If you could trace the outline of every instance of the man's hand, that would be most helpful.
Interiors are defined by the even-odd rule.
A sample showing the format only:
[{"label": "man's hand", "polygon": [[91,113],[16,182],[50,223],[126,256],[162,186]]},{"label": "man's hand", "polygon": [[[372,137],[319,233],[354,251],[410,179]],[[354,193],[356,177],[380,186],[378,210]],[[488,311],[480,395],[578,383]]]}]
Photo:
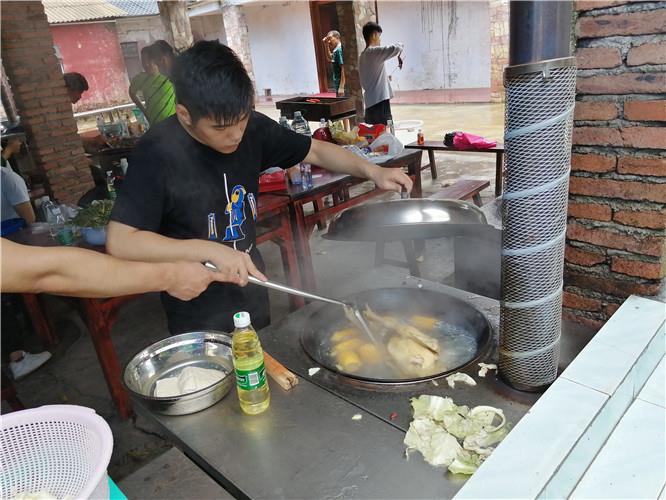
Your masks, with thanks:
[{"label": "man's hand", "polygon": [[403,189],[410,193],[413,185],[412,180],[399,168],[385,168],[374,166],[368,177],[375,183],[378,188],[386,190],[401,192]]},{"label": "man's hand", "polygon": [[211,282],[216,281],[223,281],[220,274],[207,268],[201,264],[193,262],[183,261],[181,262],[165,264],[171,267],[172,272],[168,274],[170,283],[165,291],[174,297],[182,300],[187,301],[197,297],[206,290]]},{"label": "man's hand", "polygon": [[235,250],[221,244],[212,242],[201,242],[208,245],[203,256],[203,260],[212,263],[217,269],[217,281],[222,281],[236,284],[240,286],[247,286],[249,274],[263,281],[267,280],[266,276],[261,273],[256,267],[247,253]]}]

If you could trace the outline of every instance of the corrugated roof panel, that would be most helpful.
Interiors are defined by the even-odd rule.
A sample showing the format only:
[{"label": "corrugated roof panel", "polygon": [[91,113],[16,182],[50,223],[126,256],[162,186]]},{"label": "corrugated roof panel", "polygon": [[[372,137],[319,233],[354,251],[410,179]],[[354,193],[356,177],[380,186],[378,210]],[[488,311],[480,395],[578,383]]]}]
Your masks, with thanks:
[{"label": "corrugated roof panel", "polygon": [[159,13],[158,5],[156,0],[108,0],[109,3],[125,11],[127,17],[158,15]]},{"label": "corrugated roof panel", "polygon": [[53,24],[62,23],[87,21],[118,18],[127,16],[125,11],[103,0],[43,0],[43,2],[48,21]]}]

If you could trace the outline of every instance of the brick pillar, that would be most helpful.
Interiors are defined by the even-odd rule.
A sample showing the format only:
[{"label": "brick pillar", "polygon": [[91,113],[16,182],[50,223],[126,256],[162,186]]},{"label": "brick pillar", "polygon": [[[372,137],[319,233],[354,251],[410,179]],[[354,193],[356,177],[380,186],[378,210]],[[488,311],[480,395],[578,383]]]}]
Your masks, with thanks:
[{"label": "brick pillar", "polygon": [[632,294],[664,297],[664,279],[666,268],[666,134],[664,127],[666,112],[666,3],[634,3],[618,0],[577,1],[577,61],[578,65],[577,96],[573,137],[572,170],[565,270],[565,316],[597,326],[609,318],[626,297]]},{"label": "brick pillar", "polygon": [[376,19],[375,5],[374,1],[359,0],[352,2],[336,2],[338,18],[344,53],[344,61],[346,81],[346,85],[349,95],[355,99],[357,122],[361,122],[364,115],[363,95],[358,68],[358,57],[365,48],[365,43],[362,33],[362,28],[365,23]]},{"label": "brick pillar", "polygon": [[157,2],[160,15],[166,34],[168,42],[178,51],[182,51],[190,47],[193,43],[193,39],[190,22],[187,9],[187,2],[178,0],[160,0]]},{"label": "brick pillar", "polygon": [[[228,46],[236,53],[243,63],[252,81],[255,81],[253,69],[249,39],[249,32],[245,16],[240,5],[225,5],[223,8],[223,20]],[[257,88],[254,92],[258,92]]]},{"label": "brick pillar", "polygon": [[504,92],[503,75],[505,66],[508,64],[509,40],[509,5],[508,0],[489,0],[490,20],[491,80],[491,102],[504,102]]},{"label": "brick pillar", "polygon": [[2,43],[2,61],[11,86],[16,107],[27,133],[36,166],[46,179],[48,193],[61,202],[75,203],[93,184],[76,125],[60,68],[54,52],[53,41],[42,3],[33,1],[15,1],[3,4],[1,37]]}]

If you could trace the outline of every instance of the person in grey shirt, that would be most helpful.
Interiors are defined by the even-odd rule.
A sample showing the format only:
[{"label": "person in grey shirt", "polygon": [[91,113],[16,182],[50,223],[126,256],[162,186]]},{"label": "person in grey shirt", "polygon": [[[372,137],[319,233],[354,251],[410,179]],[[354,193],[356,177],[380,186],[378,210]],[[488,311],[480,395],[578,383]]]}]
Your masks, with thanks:
[{"label": "person in grey shirt", "polygon": [[397,56],[399,68],[402,68],[402,60],[400,56],[403,50],[403,45],[399,43],[385,46],[381,45],[382,28],[376,22],[369,22],[364,25],[362,32],[366,43],[366,47],[359,57],[359,70],[361,85],[364,91],[365,116],[364,121],[370,124],[386,124],[392,117],[390,103],[393,93],[390,82],[385,70],[385,61]]}]

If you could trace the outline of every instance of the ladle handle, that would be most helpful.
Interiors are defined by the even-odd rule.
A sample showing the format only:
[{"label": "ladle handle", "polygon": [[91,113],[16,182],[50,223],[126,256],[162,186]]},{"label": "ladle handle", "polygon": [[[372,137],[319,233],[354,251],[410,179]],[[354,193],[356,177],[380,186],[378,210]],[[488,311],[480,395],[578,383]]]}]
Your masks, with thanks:
[{"label": "ladle handle", "polygon": [[[292,288],[286,285],[269,281],[263,281],[249,274],[248,281],[251,283],[271,289],[313,300],[325,302],[345,307],[349,306],[347,304],[341,301],[324,297],[318,295]],[[209,268],[217,271],[217,267],[210,262],[205,262],[204,265]]]},{"label": "ladle handle", "polygon": [[292,288],[286,285],[269,281],[263,281],[255,277],[250,275],[247,280],[251,283],[268,288],[305,298],[330,303],[344,307],[348,306],[344,302],[337,300],[324,297],[318,295]]}]

